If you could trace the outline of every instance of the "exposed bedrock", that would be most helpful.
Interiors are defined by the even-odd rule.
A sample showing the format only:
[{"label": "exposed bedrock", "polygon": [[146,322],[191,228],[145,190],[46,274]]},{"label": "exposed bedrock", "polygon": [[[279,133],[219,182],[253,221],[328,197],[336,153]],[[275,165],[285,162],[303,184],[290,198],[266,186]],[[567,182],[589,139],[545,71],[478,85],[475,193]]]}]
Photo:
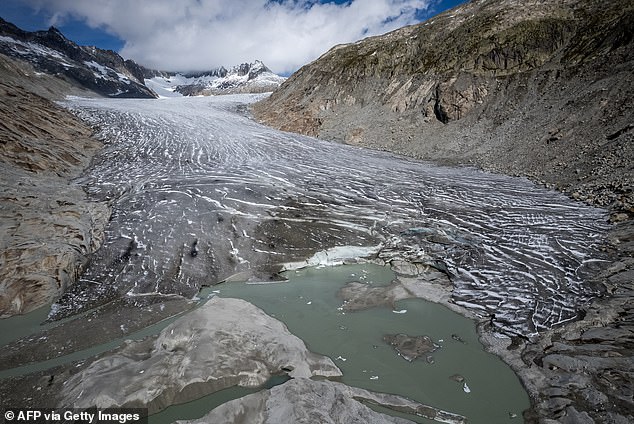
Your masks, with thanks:
[{"label": "exposed bedrock", "polygon": [[181,424],[194,424],[228,422],[239,424],[317,423],[341,423],[378,424],[397,423],[401,424],[413,422],[406,419],[390,416],[374,411],[364,404],[379,405],[396,411],[413,414],[444,423],[467,423],[465,417],[418,403],[395,395],[376,393],[330,381],[315,381],[304,378],[291,380],[279,386],[228,402],[216,408],[200,419],[188,421],[177,421]]},{"label": "exposed bedrock", "polygon": [[87,260],[86,256],[98,248],[104,237],[103,230],[109,216],[109,210],[105,204],[90,201],[80,186],[71,182],[88,164],[101,145],[91,137],[91,128],[55,104],[15,83],[34,71],[0,56],[0,70],[4,73],[0,84],[0,206],[0,318],[25,313],[50,302],[76,281]]},{"label": "exposed bedrock", "polygon": [[284,324],[270,317],[258,308],[243,300],[214,297],[203,306],[166,327],[157,338],[129,343],[117,352],[97,360],[67,381],[64,386],[61,405],[79,407],[148,407],[151,414],[173,404],[189,401],[231,386],[256,387],[263,384],[274,374],[286,373],[293,378],[318,376],[327,377],[341,376],[341,372],[329,358],[309,352],[303,341],[290,333]]}]

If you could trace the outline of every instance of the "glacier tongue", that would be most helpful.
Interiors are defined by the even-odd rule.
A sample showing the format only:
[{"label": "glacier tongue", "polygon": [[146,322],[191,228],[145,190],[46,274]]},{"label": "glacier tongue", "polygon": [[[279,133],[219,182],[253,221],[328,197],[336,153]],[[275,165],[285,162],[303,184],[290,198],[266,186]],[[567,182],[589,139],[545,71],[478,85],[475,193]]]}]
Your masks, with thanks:
[{"label": "glacier tongue", "polygon": [[604,214],[599,210],[581,206],[558,193],[538,188],[527,180],[479,172],[475,169],[438,167],[385,154],[281,132],[257,124],[245,115],[246,105],[262,95],[244,95],[153,100],[73,99],[66,104],[99,128],[107,146],[80,181],[92,198],[109,200],[115,207],[104,247],[93,257],[81,281],[58,302],[57,318],[133,293],[179,294],[191,299],[201,286],[214,284],[237,273],[256,279],[274,279],[284,263],[302,262],[321,251],[336,252],[344,246],[370,247],[382,244],[385,255],[428,264],[452,277],[454,301],[492,319],[501,330],[528,335],[576,317],[578,308],[599,292],[582,280],[599,258],[596,246],[604,229]]}]

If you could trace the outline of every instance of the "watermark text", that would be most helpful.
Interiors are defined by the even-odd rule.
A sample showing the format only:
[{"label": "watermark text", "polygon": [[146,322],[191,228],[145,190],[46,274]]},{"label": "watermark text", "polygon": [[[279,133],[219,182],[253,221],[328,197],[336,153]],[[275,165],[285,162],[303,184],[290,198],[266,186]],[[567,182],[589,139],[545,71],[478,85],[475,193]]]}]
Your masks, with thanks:
[{"label": "watermark text", "polygon": [[147,409],[132,409],[128,408],[120,409],[113,408],[105,409],[87,409],[65,408],[50,409],[30,408],[6,408],[3,410],[4,422],[8,424],[63,424],[67,423],[86,424],[148,424]]}]

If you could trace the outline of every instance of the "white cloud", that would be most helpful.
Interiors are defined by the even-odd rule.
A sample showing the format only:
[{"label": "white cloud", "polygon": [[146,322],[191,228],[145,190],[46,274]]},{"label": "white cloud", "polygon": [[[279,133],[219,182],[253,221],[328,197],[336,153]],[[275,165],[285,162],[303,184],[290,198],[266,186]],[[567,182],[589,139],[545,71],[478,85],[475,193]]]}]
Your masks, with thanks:
[{"label": "white cloud", "polygon": [[222,65],[228,66],[260,59],[276,73],[288,73],[313,60],[336,44],[351,42],[368,36],[380,34],[416,22],[416,9],[426,9],[432,0],[353,0],[345,4],[321,3],[314,0],[133,0],[29,0],[32,5],[49,11],[53,17],[51,25],[69,18],[84,20],[91,27],[102,28],[125,41],[121,54],[149,67],[168,70],[204,70]]}]

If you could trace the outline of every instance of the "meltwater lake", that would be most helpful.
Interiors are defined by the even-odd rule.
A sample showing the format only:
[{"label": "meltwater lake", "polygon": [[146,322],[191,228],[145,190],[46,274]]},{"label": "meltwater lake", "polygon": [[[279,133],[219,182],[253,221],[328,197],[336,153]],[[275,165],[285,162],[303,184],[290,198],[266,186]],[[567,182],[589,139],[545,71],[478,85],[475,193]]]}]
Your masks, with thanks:
[{"label": "meltwater lake", "polygon": [[[468,417],[470,423],[506,422],[511,416],[521,422],[521,412],[529,406],[528,396],[510,368],[497,357],[484,351],[476,333],[474,322],[438,304],[419,299],[409,299],[398,302],[396,309],[376,307],[361,311],[345,312],[341,310],[342,300],[336,294],[348,282],[359,281],[372,286],[387,285],[394,276],[386,267],[370,264],[359,264],[320,268],[309,268],[285,273],[289,281],[273,284],[231,283],[219,286],[220,296],[237,297],[248,300],[287,325],[290,330],[304,340],[310,349],[333,358],[343,372],[342,383],[375,391],[394,393]],[[382,338],[389,334],[401,334],[430,337],[438,347],[432,352],[409,362]]]}]

